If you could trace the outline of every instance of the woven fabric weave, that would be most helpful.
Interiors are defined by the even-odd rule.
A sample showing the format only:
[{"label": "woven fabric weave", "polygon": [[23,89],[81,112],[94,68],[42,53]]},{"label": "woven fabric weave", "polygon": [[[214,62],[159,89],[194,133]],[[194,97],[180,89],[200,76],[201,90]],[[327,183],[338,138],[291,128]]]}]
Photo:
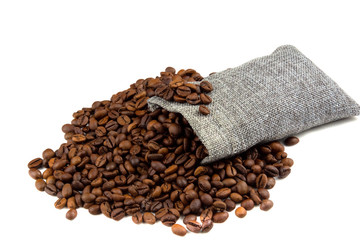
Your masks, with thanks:
[{"label": "woven fabric weave", "polygon": [[360,114],[360,106],[352,99],[330,78],[313,63],[293,46],[287,45],[278,48],[270,55],[255,59],[244,64],[209,76],[204,79],[212,83],[214,90],[208,95],[214,100],[208,106],[211,112],[208,116],[200,115],[198,105],[192,105],[185,103],[170,102],[158,97],[153,97],[147,101],[152,110],[159,106],[173,112],[181,113],[187,120],[209,152],[209,156],[202,160],[202,165],[238,154],[259,143],[283,138],[332,121]]}]

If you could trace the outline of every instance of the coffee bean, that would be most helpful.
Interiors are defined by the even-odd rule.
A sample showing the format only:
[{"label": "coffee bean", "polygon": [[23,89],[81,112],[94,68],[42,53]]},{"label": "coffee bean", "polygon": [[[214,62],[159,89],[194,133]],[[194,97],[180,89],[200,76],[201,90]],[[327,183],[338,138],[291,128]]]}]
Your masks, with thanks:
[{"label": "coffee bean", "polygon": [[94,194],[90,193],[83,193],[81,197],[81,200],[86,203],[90,203],[94,201],[96,197]]},{"label": "coffee bean", "polygon": [[228,212],[218,212],[214,214],[213,217],[213,222],[218,223],[222,223],[226,221],[229,216]]},{"label": "coffee bean", "polygon": [[201,93],[200,95],[200,99],[202,103],[206,105],[211,103],[212,101],[212,100],[207,94]]},{"label": "coffee bean", "polygon": [[54,204],[55,208],[60,209],[64,208],[67,202],[68,201],[64,198],[61,198],[57,200]]},{"label": "coffee bean", "polygon": [[143,222],[143,217],[141,212],[139,212],[135,213],[132,217],[132,221],[136,224],[139,224]]},{"label": "coffee bean", "polygon": [[256,179],[256,187],[259,188],[264,188],[267,184],[267,176],[264,174],[260,174]]},{"label": "coffee bean", "polygon": [[46,186],[44,188],[45,192],[50,195],[52,196],[56,196],[57,192],[57,189],[55,185],[51,184],[46,184]]},{"label": "coffee bean", "polygon": [[32,160],[28,163],[28,168],[30,169],[34,169],[41,168],[42,166],[43,160],[40,158],[36,158]]},{"label": "coffee bean", "polygon": [[291,146],[296,145],[299,141],[300,140],[296,137],[292,136],[293,137],[289,137],[284,140],[285,145],[287,146]]},{"label": "coffee bean", "polygon": [[187,232],[187,230],[182,226],[178,224],[173,224],[171,228],[173,233],[179,236],[185,236]]},{"label": "coffee bean", "polygon": [[189,214],[185,216],[183,220],[183,222],[185,225],[190,221],[196,221],[197,217],[195,214]]},{"label": "coffee bean", "polygon": [[77,214],[77,213],[76,209],[69,209],[67,213],[66,212],[66,217],[68,220],[72,220],[76,218]]},{"label": "coffee bean", "polygon": [[213,89],[213,87],[211,83],[205,80],[206,81],[202,81],[200,84],[200,86],[201,90],[202,90],[207,93],[212,91]]},{"label": "coffee bean", "polygon": [[156,219],[154,215],[150,212],[145,212],[143,215],[143,219],[145,223],[150,224],[154,224],[156,221]]},{"label": "coffee bean", "polygon": [[206,115],[210,114],[210,110],[204,105],[200,105],[199,110],[200,113],[204,115]]},{"label": "coffee bean", "polygon": [[259,188],[261,189],[258,189],[259,196],[263,199],[268,199],[270,196],[269,192],[267,192],[269,191],[263,188]]},{"label": "coffee bean", "polygon": [[43,179],[37,179],[35,183],[35,187],[40,191],[44,191],[46,186],[46,184]]},{"label": "coffee bean", "polygon": [[186,102],[192,105],[196,105],[200,103],[201,101],[200,96],[196,93],[193,93],[189,94],[186,98]]},{"label": "coffee bean", "polygon": [[177,220],[177,218],[174,214],[170,213],[165,214],[163,217],[162,216],[160,220],[165,226],[169,226],[169,227],[175,224]]},{"label": "coffee bean", "polygon": [[240,203],[241,202],[243,198],[242,197],[239,193],[231,193],[230,195],[230,199],[236,203]]},{"label": "coffee bean", "polygon": [[241,204],[242,207],[249,211],[250,210],[254,208],[254,201],[251,199],[246,199],[242,201]]},{"label": "coffee bean", "polygon": [[176,93],[181,97],[185,97],[185,98],[189,95],[191,94],[191,89],[189,87],[185,86],[180,86],[176,89]]},{"label": "coffee bean", "polygon": [[219,189],[216,193],[216,197],[223,199],[228,197],[230,195],[231,191],[231,189],[229,188],[223,188]]},{"label": "coffee bean", "polygon": [[279,170],[275,167],[272,165],[267,165],[264,170],[265,174],[270,177],[277,177],[279,174]]},{"label": "coffee bean", "polygon": [[29,168],[29,174],[32,178],[36,180],[37,179],[42,179],[42,174],[39,170],[35,168],[31,168],[30,170]]},{"label": "coffee bean", "polygon": [[111,214],[111,218],[117,221],[121,220],[125,215],[124,209],[122,208],[114,208],[116,209],[112,210]]},{"label": "coffee bean", "polygon": [[273,202],[271,200],[265,199],[265,201],[264,199],[260,205],[260,209],[264,211],[266,211],[270,210],[273,206]]},{"label": "coffee bean", "polygon": [[84,142],[86,139],[87,138],[83,135],[81,134],[76,134],[72,136],[72,141],[74,141],[76,143]]},{"label": "coffee bean", "polygon": [[201,230],[202,226],[199,222],[192,220],[190,221],[186,224],[187,229],[192,232],[197,233],[199,233]]},{"label": "coffee bean", "polygon": [[289,166],[283,166],[279,168],[279,178],[286,178],[291,172],[291,170]]},{"label": "coffee bean", "polygon": [[71,184],[68,183],[64,185],[62,189],[62,194],[64,198],[69,198],[72,194],[72,189]]},{"label": "coffee bean", "polygon": [[213,206],[214,210],[219,211],[224,211],[226,208],[226,203],[220,200],[215,201],[213,202]]},{"label": "coffee bean", "polygon": [[190,204],[190,208],[191,212],[196,213],[198,213],[201,207],[201,203],[200,199],[193,199]]},{"label": "coffee bean", "polygon": [[200,196],[200,199],[203,205],[207,206],[211,206],[213,203],[213,199],[210,194],[204,193]]},{"label": "coffee bean", "polygon": [[246,216],[247,212],[245,208],[243,207],[238,207],[235,211],[235,215],[240,218],[244,218]]},{"label": "coffee bean", "polygon": [[203,210],[200,215],[200,221],[203,222],[207,220],[211,220],[213,216],[213,212],[211,208],[206,208],[208,209]]}]

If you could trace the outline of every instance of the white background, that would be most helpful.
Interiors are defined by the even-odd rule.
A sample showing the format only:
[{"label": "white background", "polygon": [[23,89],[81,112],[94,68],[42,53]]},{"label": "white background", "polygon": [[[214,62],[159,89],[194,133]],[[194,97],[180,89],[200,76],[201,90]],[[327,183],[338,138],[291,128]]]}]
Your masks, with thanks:
[{"label": "white background", "polygon": [[[29,1],[3,0],[0,4],[0,75],[1,179],[0,197],[1,239],[68,239],[121,239],[125,235],[134,239],[144,238],[149,239],[180,239],[171,233],[170,229],[159,223],[153,226],[133,224],[129,217],[117,223],[102,216],[92,216],[84,209],[78,210],[78,217],[72,222],[65,219],[66,210],[56,210],[53,205],[55,198],[36,190],[32,179],[28,175],[27,163],[49,147],[55,149],[64,141],[60,126],[72,120],[72,113],[81,108],[91,106],[93,101],[109,99],[112,94],[125,89],[138,79],[157,75],[169,65],[177,68],[195,68],[205,77],[212,72],[234,67],[254,58],[269,54],[282,44],[292,44],[312,60],[358,102],[360,102],[359,71],[360,42],[359,31],[360,16],[357,1],[191,1],[135,1],[67,1],[33,0]],[[186,239],[217,239],[230,237],[240,239],[359,239],[360,194],[359,187],[359,144],[360,120],[355,117],[299,134],[301,141],[299,145],[287,149],[288,154],[295,162],[290,177],[277,183],[270,193],[275,206],[268,212],[263,212],[258,208],[251,211],[245,219],[237,219],[232,211],[230,217],[225,224],[216,224],[209,234],[187,234]]]}]

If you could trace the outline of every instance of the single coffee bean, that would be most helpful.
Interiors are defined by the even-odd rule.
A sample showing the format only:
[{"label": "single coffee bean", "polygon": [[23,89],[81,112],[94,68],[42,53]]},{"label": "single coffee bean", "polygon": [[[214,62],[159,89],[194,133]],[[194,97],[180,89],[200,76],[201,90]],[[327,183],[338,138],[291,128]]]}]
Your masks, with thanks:
[{"label": "single coffee bean", "polygon": [[213,216],[213,212],[211,208],[207,208],[201,212],[200,217],[200,221],[203,222],[207,220],[211,220]]},{"label": "single coffee bean", "polygon": [[204,105],[200,105],[199,108],[199,112],[204,115],[206,115],[210,114],[210,110]]},{"label": "single coffee bean", "polygon": [[35,182],[35,187],[40,191],[44,191],[46,186],[46,184],[44,180],[42,179],[37,179]]},{"label": "single coffee bean", "polygon": [[114,208],[116,209],[112,210],[111,214],[111,218],[115,220],[115,221],[119,221],[120,220],[125,216],[125,212],[123,208]]},{"label": "single coffee bean", "polygon": [[286,178],[291,172],[291,170],[289,166],[283,166],[279,168],[279,178]]},{"label": "single coffee bean", "polygon": [[94,194],[90,193],[83,193],[81,197],[81,200],[86,203],[90,203],[94,201],[96,197]]},{"label": "single coffee bean", "polygon": [[273,202],[270,200],[269,199],[265,199],[265,201],[264,199],[260,205],[260,209],[264,211],[266,211],[270,210],[273,206]]},{"label": "single coffee bean", "polygon": [[204,233],[206,233],[210,231],[213,227],[213,223],[211,219],[208,219],[204,221],[202,225],[201,231]]},{"label": "single coffee bean", "polygon": [[222,223],[226,221],[229,215],[228,212],[218,212],[214,214],[213,217],[213,222],[218,223]]},{"label": "single coffee bean", "polygon": [[57,200],[54,204],[55,208],[60,209],[64,208],[67,202],[68,201],[64,198],[61,198]]},{"label": "single coffee bean", "polygon": [[241,206],[245,208],[245,209],[249,211],[250,210],[254,208],[254,204],[255,205],[253,200],[251,199],[246,199],[241,202]]},{"label": "single coffee bean", "polygon": [[68,220],[72,220],[76,218],[77,214],[77,213],[76,209],[69,209],[67,213],[66,212],[66,217]]},{"label": "single coffee bean", "polygon": [[266,174],[260,174],[256,179],[256,187],[259,188],[263,188],[266,186],[268,179],[267,181],[267,177]]},{"label": "single coffee bean", "polygon": [[292,136],[293,137],[289,137],[284,140],[285,145],[287,146],[291,146],[296,145],[299,141],[300,140],[296,137]]},{"label": "single coffee bean", "polygon": [[206,81],[202,81],[200,84],[200,86],[201,90],[202,90],[207,93],[212,91],[213,89],[213,88],[212,84],[208,81],[204,80]]},{"label": "single coffee bean", "polygon": [[277,177],[279,174],[279,170],[275,167],[272,165],[267,165],[264,170],[265,174],[270,177]]},{"label": "single coffee bean", "polygon": [[191,212],[196,213],[198,213],[201,207],[201,203],[200,199],[193,199],[190,204],[190,208]]},{"label": "single coffee bean", "polygon": [[156,219],[154,215],[150,212],[145,212],[143,215],[143,219],[145,223],[150,224],[154,224],[156,221]]},{"label": "single coffee bean", "polygon": [[177,218],[174,214],[170,213],[168,213],[164,215],[160,220],[165,226],[169,226],[169,227],[175,224],[177,220]]},{"label": "single coffee bean", "polygon": [[173,233],[179,236],[185,236],[187,232],[187,230],[182,226],[178,224],[173,224],[171,228]]},{"label": "single coffee bean", "polygon": [[230,199],[236,203],[240,203],[241,202],[243,198],[242,197],[239,193],[231,193],[230,195]]},{"label": "single coffee bean", "polygon": [[231,189],[229,188],[223,188],[219,189],[216,193],[216,197],[219,198],[223,199],[228,197],[231,193]]},{"label": "single coffee bean", "polygon": [[52,149],[48,148],[49,149],[44,150],[42,154],[43,159],[45,160],[49,160],[54,157],[55,157],[55,153]]},{"label": "single coffee bean", "polygon": [[183,222],[185,225],[190,221],[196,221],[197,217],[195,214],[189,214],[185,216],[183,220]]},{"label": "single coffee bean", "polygon": [[226,203],[220,200],[216,200],[218,201],[213,202],[213,206],[214,210],[219,211],[224,211],[226,208]]},{"label": "single coffee bean", "polygon": [[73,191],[71,186],[72,185],[68,183],[64,185],[62,189],[62,194],[64,198],[68,198],[72,195],[72,191]]},{"label": "single coffee bean", "polygon": [[186,224],[187,229],[192,232],[197,233],[199,233],[201,230],[202,226],[199,222],[192,220],[190,221]]},{"label": "single coffee bean", "polygon": [[52,196],[56,196],[57,193],[57,189],[55,185],[51,184],[46,184],[46,185],[44,189],[46,193]]},{"label": "single coffee bean", "polygon": [[213,203],[213,199],[210,194],[206,193],[205,193],[201,195],[200,198],[201,201],[203,205],[207,206],[211,206]]},{"label": "single coffee bean", "polygon": [[247,212],[245,208],[243,207],[238,207],[235,211],[235,215],[240,218],[244,218],[246,216]]},{"label": "single coffee bean", "polygon": [[284,151],[284,147],[280,142],[276,141],[273,142],[269,144],[269,145],[272,151],[272,153],[282,152]]},{"label": "single coffee bean", "polygon": [[185,98],[189,95],[191,94],[191,89],[189,87],[185,86],[181,86],[176,89],[176,93],[181,97],[185,97]]},{"label": "single coffee bean", "polygon": [[259,190],[258,188],[258,192],[261,198],[263,199],[267,199],[271,196],[270,195],[268,190],[264,188],[260,188]]},{"label": "single coffee bean", "polygon": [[30,170],[29,168],[29,174],[32,178],[36,180],[37,179],[42,179],[42,173],[40,172],[41,171],[35,168],[31,168]]},{"label": "single coffee bean", "polygon": [[200,95],[201,102],[206,105],[211,103],[212,101],[212,99],[207,95],[208,94],[202,93]]},{"label": "single coffee bean", "polygon": [[269,177],[268,180],[268,182],[266,186],[267,189],[270,189],[274,187],[276,182],[274,178],[273,177]]},{"label": "single coffee bean", "polygon": [[143,222],[143,217],[141,212],[139,212],[135,213],[132,217],[132,221],[136,224],[139,224]]},{"label": "single coffee bean", "polygon": [[93,215],[96,215],[101,214],[100,206],[96,204],[92,205],[88,208],[89,213]]},{"label": "single coffee bean", "polygon": [[201,101],[199,95],[196,93],[193,93],[189,94],[186,98],[186,102],[192,105],[196,105],[200,103]]},{"label": "single coffee bean", "polygon": [[41,168],[43,163],[43,160],[40,158],[36,158],[32,160],[28,163],[28,168],[30,169],[34,169]]},{"label": "single coffee bean", "polygon": [[235,209],[236,205],[236,203],[230,199],[225,199],[226,209],[226,211],[230,212]]}]

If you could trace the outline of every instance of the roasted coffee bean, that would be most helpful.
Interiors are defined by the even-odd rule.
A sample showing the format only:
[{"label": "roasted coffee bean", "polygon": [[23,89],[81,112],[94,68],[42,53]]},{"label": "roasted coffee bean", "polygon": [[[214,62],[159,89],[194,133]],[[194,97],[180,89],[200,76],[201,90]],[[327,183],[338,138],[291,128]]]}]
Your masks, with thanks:
[{"label": "roasted coffee bean", "polygon": [[254,208],[254,204],[255,205],[253,200],[251,199],[246,199],[242,201],[241,204],[242,207],[249,211],[250,210]]},{"label": "roasted coffee bean", "polygon": [[180,86],[176,89],[176,93],[181,97],[185,97],[185,98],[189,95],[191,94],[191,89],[189,87],[185,86]]},{"label": "roasted coffee bean", "polygon": [[226,208],[226,203],[220,200],[216,200],[218,201],[214,201],[213,206],[214,210],[219,211],[224,211]]},{"label": "roasted coffee bean", "polygon": [[139,224],[143,222],[143,217],[141,212],[138,212],[133,215],[132,216],[132,220],[135,224]]},{"label": "roasted coffee bean", "polygon": [[198,213],[201,207],[201,203],[200,199],[193,199],[190,204],[190,206],[189,204],[191,212],[196,213]]},{"label": "roasted coffee bean", "polygon": [[231,211],[235,209],[236,205],[236,203],[230,199],[226,199],[225,201],[226,207],[226,211],[230,212]]},{"label": "roasted coffee bean", "polygon": [[201,223],[200,223],[196,221],[193,220],[189,221],[186,225],[187,229],[192,232],[197,233],[199,233],[201,231],[201,227],[202,227]]},{"label": "roasted coffee bean", "polygon": [[245,208],[243,207],[238,207],[235,211],[235,215],[240,218],[244,218],[246,216],[247,212]]},{"label": "roasted coffee bean", "polygon": [[214,214],[213,217],[213,222],[218,223],[222,223],[226,221],[229,216],[228,212],[218,212]]},{"label": "roasted coffee bean", "polygon": [[206,115],[210,114],[210,110],[204,105],[200,105],[199,108],[199,112],[204,115]]},{"label": "roasted coffee bean", "polygon": [[29,168],[29,174],[32,178],[36,180],[37,179],[42,179],[42,174],[39,170],[35,168],[31,168],[30,170]]},{"label": "roasted coffee bean", "polygon": [[259,195],[262,199],[268,199],[270,196],[269,192],[265,188],[261,188],[257,190]]},{"label": "roasted coffee bean", "polygon": [[203,210],[200,215],[200,221],[203,222],[207,220],[211,220],[213,216],[213,212],[211,208],[206,208],[208,209]]},{"label": "roasted coffee bean", "polygon": [[289,137],[284,140],[285,145],[287,146],[291,146],[296,145],[299,141],[300,140],[296,137],[292,136],[293,137]]},{"label": "roasted coffee bean", "polygon": [[271,200],[265,199],[265,201],[264,199],[260,205],[260,209],[264,211],[266,211],[270,210],[273,206],[273,202]]},{"label": "roasted coffee bean", "polygon": [[241,202],[243,198],[242,197],[239,193],[231,193],[230,195],[230,199],[236,203],[240,203]]},{"label": "roasted coffee bean", "polygon": [[64,185],[62,189],[62,194],[64,198],[68,198],[72,195],[72,191],[73,191],[71,186],[72,185],[68,183]]},{"label": "roasted coffee bean", "polygon": [[200,95],[201,102],[206,105],[211,103],[212,101],[212,99],[207,95],[208,94],[202,93]]},{"label": "roasted coffee bean", "polygon": [[150,212],[145,212],[143,215],[143,219],[145,223],[150,224],[154,224],[156,221],[156,219],[154,215]]},{"label": "roasted coffee bean", "polygon": [[[50,195],[52,196],[56,196],[57,192],[57,189],[55,185],[51,184],[46,184],[46,186],[44,188],[45,192]],[[39,189],[38,186],[37,188]]]},{"label": "roasted coffee bean", "polygon": [[32,160],[28,163],[28,168],[30,169],[34,169],[41,168],[43,163],[43,160],[40,158],[36,158]]},{"label": "roasted coffee bean", "polygon": [[199,95],[196,93],[192,93],[186,97],[186,102],[192,105],[196,105],[200,103],[201,101]]},{"label": "roasted coffee bean", "polygon": [[228,197],[230,195],[231,191],[231,189],[229,188],[223,188],[219,189],[216,193],[216,197],[219,198],[223,199]]},{"label": "roasted coffee bean", "polygon": [[185,236],[187,232],[187,230],[182,226],[178,224],[176,224],[172,225],[172,229],[171,227],[173,233],[179,236]]},{"label": "roasted coffee bean", "polygon": [[279,168],[279,178],[286,178],[291,172],[291,170],[289,166],[283,166]]},{"label": "roasted coffee bean", "polygon": [[267,184],[267,180],[268,182],[266,174],[261,174],[257,176],[256,181],[256,187],[259,188],[264,188]]},{"label": "roasted coffee bean", "polygon": [[66,217],[68,220],[72,220],[76,218],[77,214],[77,213],[76,209],[69,209],[67,213],[66,212]]},{"label": "roasted coffee bean", "polygon": [[204,80],[206,81],[202,81],[200,84],[200,86],[201,90],[202,90],[207,93],[212,91],[213,89],[213,88],[212,84],[208,81]]},{"label": "roasted coffee bean", "polygon": [[183,222],[185,225],[190,221],[196,221],[197,217],[195,214],[189,214],[185,216],[183,220]]},{"label": "roasted coffee bean", "polygon": [[65,198],[61,198],[57,200],[54,204],[55,208],[60,209],[64,208],[66,206],[67,200]]},{"label": "roasted coffee bean", "polygon": [[200,197],[200,199],[203,205],[207,206],[211,206],[213,203],[213,199],[210,194],[206,193],[203,193]]},{"label": "roasted coffee bean", "polygon": [[169,227],[175,224],[177,220],[177,218],[174,214],[170,213],[165,214],[163,217],[162,216],[160,220],[165,226],[169,226]]},{"label": "roasted coffee bean", "polygon": [[44,180],[42,179],[37,179],[35,183],[35,187],[40,191],[44,191],[46,186],[46,184]]},{"label": "roasted coffee bean", "polygon": [[204,221],[202,225],[201,231],[204,233],[206,233],[210,231],[213,227],[213,223],[211,219],[208,219]]},{"label": "roasted coffee bean", "polygon": [[122,219],[125,215],[124,209],[122,208],[114,208],[116,209],[112,210],[111,215],[110,217],[115,220],[118,221]]},{"label": "roasted coffee bean", "polygon": [[265,174],[270,177],[277,177],[279,174],[279,170],[275,167],[272,165],[267,165],[264,170]]}]

